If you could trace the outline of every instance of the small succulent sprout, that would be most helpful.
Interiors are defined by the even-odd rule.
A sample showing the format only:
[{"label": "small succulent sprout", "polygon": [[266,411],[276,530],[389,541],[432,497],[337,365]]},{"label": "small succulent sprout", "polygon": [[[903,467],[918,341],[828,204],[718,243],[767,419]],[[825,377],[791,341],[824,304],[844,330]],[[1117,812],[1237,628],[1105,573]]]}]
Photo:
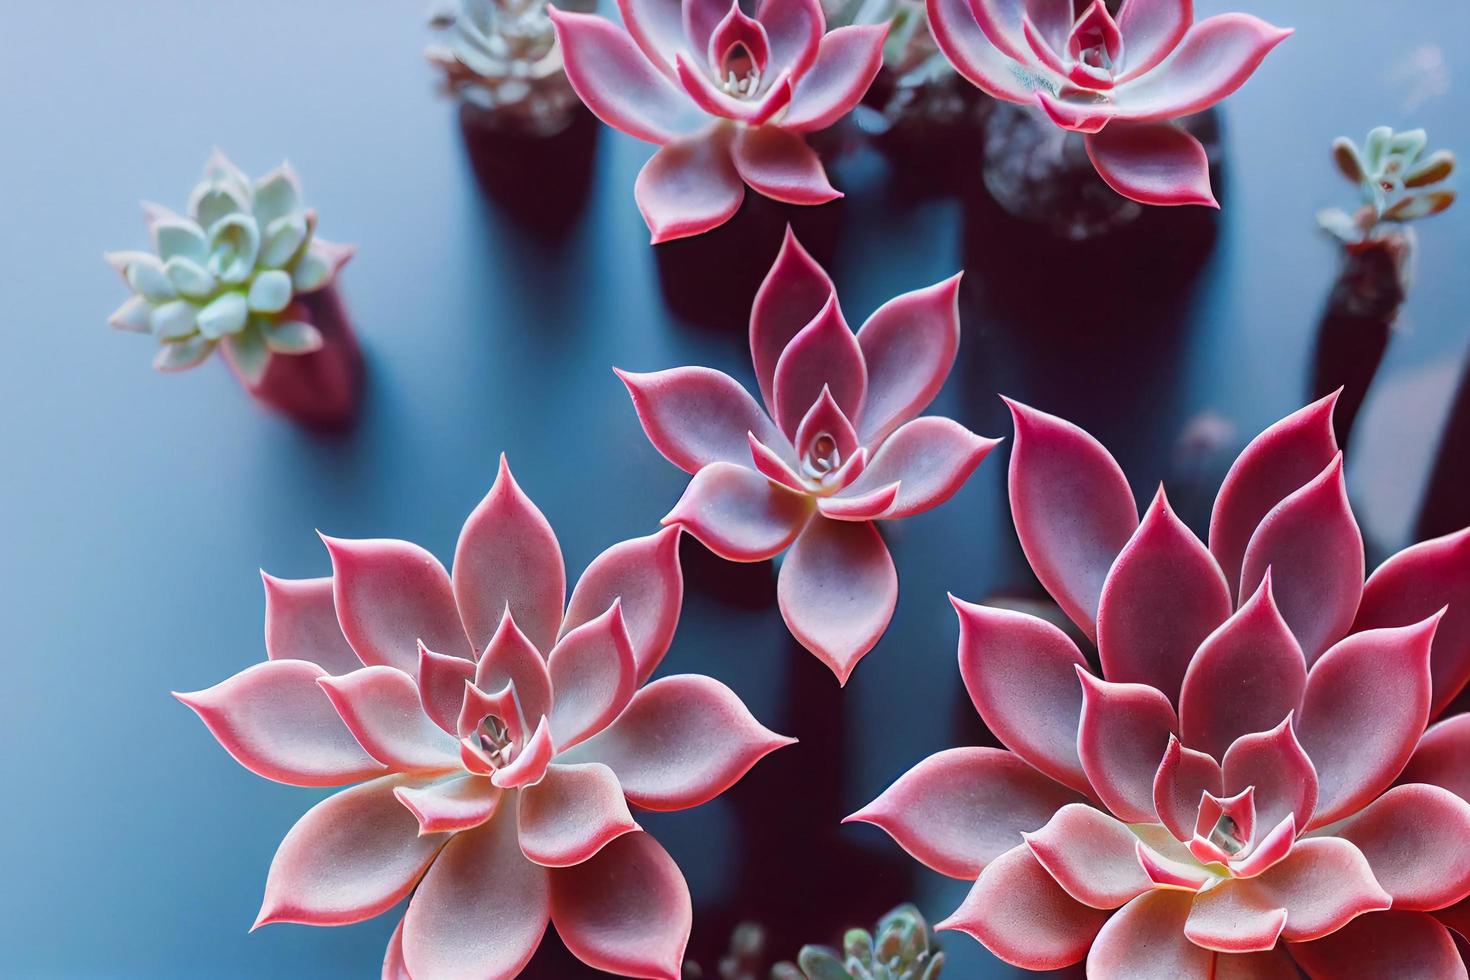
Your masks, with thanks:
[{"label": "small succulent sprout", "polygon": [[1396,132],[1389,127],[1381,126],[1371,130],[1361,148],[1347,137],[1340,137],[1333,142],[1333,160],[1344,176],[1359,187],[1364,207],[1350,217],[1339,211],[1323,213],[1323,225],[1340,237],[1356,234],[1359,239],[1370,233],[1378,222],[1402,223],[1427,217],[1445,211],[1456,199],[1455,189],[1443,185],[1454,173],[1456,159],[1451,151],[1442,149],[1426,154],[1427,136],[1423,129]]},{"label": "small succulent sprout", "polygon": [[303,205],[299,180],[287,163],[254,182],[217,150],[207,163],[202,178],[189,197],[185,215],[152,203],[143,204],[154,250],[111,252],[104,257],[122,276],[134,295],[108,318],[113,328],[154,335],[161,345],[153,365],[160,371],[179,371],[199,365],[220,345],[247,385],[259,385],[272,354],[299,355],[319,350],[324,340],[296,298],[328,286],[354,250],[315,237],[316,213]]},{"label": "small succulent sprout", "polygon": [[850,929],[844,934],[841,952],[822,946],[808,945],[799,952],[796,972],[788,964],[780,964],[771,975],[778,980],[803,977],[807,980],[935,980],[943,969],[944,957],[938,950],[931,930],[920,912],[912,904],[904,904],[892,910],[880,920],[875,933],[859,928]]},{"label": "small succulent sprout", "polygon": [[[547,137],[565,128],[579,102],[565,75],[546,0],[440,0],[431,8],[429,24],[443,35],[443,41],[426,49],[427,59],[443,72],[443,91],[484,112],[493,126]],[[564,9],[591,13],[596,0],[570,0],[559,5]]]}]

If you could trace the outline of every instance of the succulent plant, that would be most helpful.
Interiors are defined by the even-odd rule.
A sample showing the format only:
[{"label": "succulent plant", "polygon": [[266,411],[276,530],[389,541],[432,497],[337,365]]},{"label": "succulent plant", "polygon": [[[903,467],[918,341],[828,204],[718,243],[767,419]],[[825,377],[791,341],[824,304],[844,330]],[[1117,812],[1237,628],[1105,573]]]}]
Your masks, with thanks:
[{"label": "succulent plant", "polygon": [[939,392],[954,362],[959,344],[958,277],[892,299],[872,314],[856,335],[844,321],[831,280],[788,231],[775,262],[755,297],[750,320],[750,345],[765,409],[731,377],[709,368],[687,367],[642,374],[620,371],[646,434],[662,456],[694,476],[664,524],[682,526],[714,553],[730,561],[751,562],[771,559],[791,547],[780,567],[777,594],[781,614],[794,637],[828,666],[842,684],[887,628],[898,596],[894,563],[873,521],[899,519],[931,509],[953,496],[995,444],[945,417],[918,415]]},{"label": "succulent plant", "polygon": [[1172,121],[1215,105],[1243,84],[1273,47],[1291,33],[1244,14],[1226,13],[1195,22],[1190,0],[1122,0],[1115,19],[1104,0],[1095,0],[1075,17],[1073,0],[927,0],[929,20],[936,41],[958,72],[995,99],[1038,106],[1060,128],[1084,134],[1087,153],[1101,177],[1120,194],[1144,204],[1218,206],[1211,190],[1205,149],[1195,137]]},{"label": "succulent plant", "polygon": [[[579,102],[565,75],[546,0],[444,0],[431,11],[430,24],[445,34],[445,41],[426,50],[429,61],[443,71],[444,90],[479,110],[495,126],[535,135],[550,136],[565,128]],[[564,8],[588,13],[595,8],[595,0],[571,0],[562,4]]]},{"label": "succulent plant", "polygon": [[1456,158],[1452,152],[1442,149],[1426,155],[1427,135],[1423,128],[1398,133],[1385,126],[1371,130],[1361,149],[1350,138],[1340,137],[1333,142],[1333,159],[1343,175],[1359,189],[1362,203],[1352,214],[1336,208],[1325,210],[1318,215],[1321,226],[1350,245],[1360,245],[1383,237],[1395,227],[1442,212],[1455,203],[1456,191],[1444,185],[1455,170]]},{"label": "succulent plant", "polygon": [[705,676],[673,674],[645,684],[672,641],[682,601],[677,528],[614,545],[590,563],[564,607],[566,579],[559,543],[543,515],[516,485],[503,458],[495,484],[463,526],[451,574],[428,552],[406,541],[324,539],[332,561],[332,577],[290,581],[265,576],[267,659],[207,690],[179,695],[239,763],[264,777],[293,785],[347,787],[314,806],[286,835],[272,863],[257,925],[279,922],[340,926],[381,914],[413,892],[385,958],[385,978],[513,977],[531,959],[550,920],[572,953],[595,968],[642,977],[676,978],[691,926],[690,894],[676,863],[633,819],[628,804],[666,812],[702,804],[727,789],[764,755],[790,741],[762,728],[731,689]]},{"label": "succulent plant", "polygon": [[881,67],[886,25],[855,25],[827,31],[820,0],[761,0],[750,18],[734,0],[726,8],[717,0],[619,0],[623,26],[597,17],[553,10],[571,84],[588,107],[606,124],[661,147],[639,173],[634,194],[655,242],[699,234],[726,222],[740,208],[747,185],[767,197],[794,205],[820,205],[842,195],[830,185],[821,161],[806,142],[806,134],[830,126],[859,102]]},{"label": "succulent plant", "polygon": [[191,194],[184,216],[151,202],[143,205],[154,250],[110,252],[105,256],[135,294],[108,319],[113,328],[155,335],[161,345],[153,365],[160,371],[179,371],[198,365],[220,346],[247,385],[255,385],[263,378],[272,355],[302,355],[321,349],[322,337],[296,299],[329,286],[354,248],[330,243],[315,236],[316,214],[303,205],[299,179],[286,163],[254,182],[217,150],[206,164],[203,178]]},{"label": "succulent plant", "polygon": [[1470,678],[1470,530],[1412,547],[1389,559],[1364,583],[1363,543],[1346,497],[1329,396],[1268,427],[1237,458],[1216,499],[1207,549],[1173,513],[1161,489],[1140,523],[1133,494],[1118,464],[1089,434],[1067,422],[1013,402],[1016,429],[1008,487],[1017,531],[1031,568],[1061,607],[1097,645],[1101,677],[1064,632],[1037,617],[958,601],[960,674],[983,721],[1006,748],[954,748],[926,758],[852,819],[879,825],[916,858],[942,873],[977,882],[959,910],[936,928],[963,930],[1010,964],[1040,971],[1086,961],[1089,978],[1290,977],[1300,967],[1313,977],[1464,976],[1446,925],[1465,930],[1470,892],[1469,728],[1460,715],[1425,730]]},{"label": "succulent plant", "polygon": [[879,922],[874,933],[857,927],[844,933],[842,951],[810,944],[800,951],[795,965],[788,963],[779,964],[772,972],[772,980],[937,980],[944,963],[943,954],[937,950],[932,932],[920,912],[912,904],[904,904],[887,913]]}]

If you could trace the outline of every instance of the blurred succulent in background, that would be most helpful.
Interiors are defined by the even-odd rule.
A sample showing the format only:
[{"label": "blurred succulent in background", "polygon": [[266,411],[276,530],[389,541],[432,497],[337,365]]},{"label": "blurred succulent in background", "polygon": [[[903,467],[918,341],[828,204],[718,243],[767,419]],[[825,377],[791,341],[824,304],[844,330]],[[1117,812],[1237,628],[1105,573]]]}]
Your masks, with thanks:
[{"label": "blurred succulent in background", "polygon": [[1385,125],[1371,130],[1362,147],[1343,136],[1333,142],[1333,158],[1340,172],[1358,187],[1362,203],[1352,211],[1332,207],[1318,212],[1318,224],[1344,244],[1347,259],[1336,282],[1329,303],[1331,312],[1372,317],[1392,323],[1412,281],[1413,258],[1417,242],[1410,222],[1443,212],[1455,201],[1456,191],[1445,184],[1457,164],[1453,153],[1445,149],[1426,154],[1427,136],[1422,128],[1398,133]]},{"label": "blurred succulent in background", "polygon": [[[444,42],[427,48],[427,59],[444,72],[443,90],[482,112],[482,120],[491,126],[539,136],[551,136],[567,127],[579,102],[564,73],[562,59],[545,0],[437,0],[430,8],[430,25],[444,33]],[[596,7],[594,0],[571,0],[563,8],[588,13]]]},{"label": "blurred succulent in background", "polygon": [[153,363],[159,371],[177,371],[197,366],[219,346],[248,385],[260,384],[272,355],[309,354],[322,348],[322,337],[296,299],[328,286],[355,249],[330,243],[315,236],[316,212],[303,207],[299,180],[286,163],[254,182],[217,150],[206,163],[203,178],[190,195],[186,216],[152,203],[143,204],[154,251],[107,252],[105,259],[120,272],[134,295],[113,313],[108,324],[119,329],[155,335],[162,346]]},{"label": "blurred succulent in background", "polygon": [[1443,212],[1456,200],[1456,190],[1443,185],[1455,170],[1456,158],[1448,149],[1426,154],[1427,134],[1422,128],[1398,133],[1382,125],[1372,130],[1361,148],[1347,137],[1340,137],[1333,142],[1333,160],[1345,177],[1358,186],[1363,204],[1350,214],[1339,208],[1323,210],[1317,217],[1324,228],[1352,246],[1396,231],[1383,225],[1399,225]]},{"label": "blurred succulent in background", "polygon": [[918,909],[908,903],[892,910],[880,920],[874,933],[858,928],[848,930],[843,936],[843,948],[840,952],[824,946],[810,945],[803,947],[795,964],[781,962],[771,972],[772,980],[937,980],[944,963],[944,955],[938,951],[932,931]]}]

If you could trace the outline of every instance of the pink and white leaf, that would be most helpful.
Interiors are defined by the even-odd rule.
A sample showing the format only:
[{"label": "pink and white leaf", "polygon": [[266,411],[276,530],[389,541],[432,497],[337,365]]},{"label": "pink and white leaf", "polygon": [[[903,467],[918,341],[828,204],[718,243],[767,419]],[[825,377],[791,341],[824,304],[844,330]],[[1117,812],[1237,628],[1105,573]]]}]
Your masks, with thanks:
[{"label": "pink and white leaf", "polygon": [[[512,684],[519,719],[502,718],[532,726],[542,717],[552,713],[553,697],[552,679],[547,662],[537,648],[519,627],[508,609],[476,665],[473,677],[475,687],[482,692],[498,692]],[[456,734],[467,734],[461,724]],[[461,698],[466,693],[461,686]],[[482,718],[476,718],[473,723],[477,724]]]},{"label": "pink and white leaf", "polygon": [[1201,642],[1231,615],[1231,599],[1225,579],[1207,550],[1171,510],[1161,487],[1134,535],[1118,555],[1103,584],[1098,610],[1097,637],[1103,674],[1112,682],[1148,684],[1176,703],[1187,668]]},{"label": "pink and white leaf", "polygon": [[1089,793],[1091,788],[1077,752],[1077,730],[1082,707],[1082,691],[1075,671],[1086,662],[1069,636],[1045,620],[1014,611],[972,604],[951,598],[960,623],[959,656],[960,673],[972,701],[986,725],[1006,747],[1041,772],[1080,792]]},{"label": "pink and white leaf", "polygon": [[1379,884],[1392,896],[1394,908],[1430,911],[1448,907],[1470,896],[1470,803],[1442,787],[1419,784],[1407,784],[1393,787],[1331,832],[1353,843],[1363,852]]},{"label": "pink and white leaf", "polygon": [[1393,782],[1411,757],[1427,722],[1430,700],[1429,652],[1438,616],[1412,626],[1352,634],[1323,655],[1310,672],[1297,733],[1317,772],[1320,787],[1316,814],[1306,829],[1326,825],[1360,810]]},{"label": "pink and white leaf", "polygon": [[1059,809],[1081,801],[1079,795],[1052,781],[1009,752],[987,747],[965,747],[944,750],[918,763],[866,807],[846,818],[844,822],[865,822],[883,829],[910,855],[932,869],[953,878],[974,879],[994,860],[1023,841],[1022,834],[1042,828]]},{"label": "pink and white leaf", "polygon": [[936,416],[927,416],[908,421],[886,438],[856,480],[837,495],[837,499],[863,496],[886,485],[898,484],[900,489],[890,507],[883,515],[884,519],[898,519],[926,511],[945,502],[955,494],[998,442],[975,434],[950,419]]},{"label": "pink and white leaf", "polygon": [[617,837],[586,862],[549,871],[551,914],[561,940],[577,958],[593,968],[627,976],[678,980],[692,923],[692,904],[688,888],[677,865],[655,839],[645,832],[633,832]]},{"label": "pink and white leaf", "polygon": [[[758,290],[752,305],[749,333],[750,344],[755,371],[766,406],[774,416],[774,379],[777,362],[792,339],[818,315],[835,295],[835,289],[828,275],[797,240],[788,225],[777,257]],[[758,438],[769,446],[773,444],[752,427]],[[785,5],[801,0],[778,0]]]},{"label": "pink and white leaf", "polygon": [[884,41],[888,31],[888,24],[876,25],[869,24],[841,27],[822,35],[816,57],[809,70],[798,77],[794,84],[792,100],[780,121],[780,127],[798,132],[821,130],[831,125],[854,108],[866,93],[882,66]]},{"label": "pink and white leaf", "polygon": [[1114,915],[1100,931],[1087,956],[1087,976],[1100,980],[1213,980],[1214,953],[1186,939],[1184,927],[1190,915],[1192,894],[1174,889],[1158,889],[1139,896]]},{"label": "pink and white leaf", "polygon": [[1070,804],[1058,810],[1041,830],[1023,835],[1034,856],[1071,897],[1093,908],[1113,910],[1152,888],[1153,884],[1137,860],[1138,839],[1125,824],[1088,804]]},{"label": "pink and white leaf", "polygon": [[267,879],[263,904],[254,927],[279,921],[317,925],[341,925],[361,921],[387,910],[409,893],[449,838],[443,834],[420,836],[417,820],[395,797],[395,790],[406,784],[403,776],[386,776],[340,791],[308,810],[289,831],[274,856]]},{"label": "pink and white leaf", "polygon": [[778,604],[783,618],[794,637],[833,671],[840,684],[844,684],[859,660],[873,647],[886,629],[897,602],[897,576],[891,556],[876,528],[870,523],[836,521],[819,516],[806,525],[780,567],[777,586]]},{"label": "pink and white leaf", "polygon": [[482,776],[473,774],[459,774],[419,786],[407,785],[397,787],[394,792],[399,801],[418,821],[420,835],[454,833],[477,827],[490,819],[503,798],[503,793]]},{"label": "pink and white leaf", "polygon": [[1423,735],[1399,777],[1400,783],[1424,783],[1443,787],[1470,802],[1470,714],[1460,714],[1446,719],[1431,726]]},{"label": "pink and white leaf", "polygon": [[519,630],[543,653],[549,650],[556,637],[566,592],[566,574],[559,543],[547,519],[516,483],[503,453],[492,488],[465,521],[455,551],[452,576],[454,594],[465,628],[476,652],[483,651],[509,610]]},{"label": "pink and white leaf", "polygon": [[665,528],[654,534],[617,543],[600,554],[586,569],[574,587],[561,628],[562,634],[589,621],[610,607],[614,600],[620,600],[625,624],[632,642],[640,683],[648,677],[661,661],[672,641],[682,607],[683,582],[679,559],[680,528]]},{"label": "pink and white leaf", "polygon": [[559,868],[581,863],[591,858],[615,838],[640,829],[630,813],[617,778],[607,766],[599,763],[551,764],[541,781],[521,791],[519,795],[519,837],[522,850],[527,858],[545,867]]},{"label": "pink and white leaf", "polygon": [[1118,819],[1131,823],[1157,822],[1154,806],[1154,779],[1178,722],[1168,699],[1156,689],[1138,683],[1118,684],[1098,679],[1079,666],[1075,669],[1082,686],[1083,702],[1078,731],[1078,749],[1082,766],[1098,797]]},{"label": "pink and white leaf", "polygon": [[552,684],[553,700],[549,719],[553,740],[558,751],[564,751],[607,727],[630,702],[637,684],[637,668],[631,643],[622,614],[620,600],[614,600],[613,605],[600,616],[568,632],[550,653],[547,665]]},{"label": "pink and white leaf", "polygon": [[1225,753],[1222,762],[1225,793],[1234,794],[1253,786],[1255,805],[1260,827],[1273,827],[1288,815],[1293,816],[1297,827],[1304,828],[1310,824],[1317,804],[1320,785],[1314,765],[1298,740],[1291,716],[1289,715],[1272,729],[1243,736],[1235,741]]},{"label": "pink and white leaf", "polygon": [[1224,782],[1220,765],[1211,755],[1184,747],[1178,739],[1171,736],[1162,761],[1154,777],[1153,790],[1154,807],[1159,819],[1174,837],[1181,842],[1191,839],[1204,793],[1220,796],[1224,791]]},{"label": "pink and white leaf", "polygon": [[794,459],[788,439],[781,435],[753,398],[735,380],[721,372],[701,367],[685,367],[643,374],[616,371],[627,388],[647,437],[665,458],[691,474],[714,462],[745,464],[749,461],[748,435],[753,435],[784,461]]},{"label": "pink and white leaf", "polygon": [[317,680],[348,728],[367,752],[390,769],[401,772],[428,771],[445,771],[458,768],[458,748],[455,738],[433,722],[424,711],[417,684],[412,677],[393,667],[373,666],[336,677],[324,676]]},{"label": "pink and white leaf", "polygon": [[640,808],[662,811],[683,809],[705,803],[733,785],[762,757],[794,740],[777,735],[759,724],[734,692],[718,681],[699,675],[674,675],[656,680],[638,690],[624,712],[605,730],[582,744],[562,762],[602,762],[615,773],[628,799]]},{"label": "pink and white leaf", "polygon": [[363,665],[342,633],[336,614],[331,577],[308,579],[280,579],[262,572],[266,598],[265,627],[265,643],[269,660],[302,660],[317,664],[332,675],[346,673]]},{"label": "pink and white leaf", "polygon": [[1096,132],[1085,127],[1085,149],[1098,174],[1119,195],[1141,203],[1158,206],[1198,205],[1215,208],[1220,207],[1211,187],[1208,158],[1204,147],[1196,137],[1179,126],[1166,122],[1138,123],[1116,118]]},{"label": "pink and white leaf", "polygon": [[333,564],[334,600],[343,633],[364,665],[386,665],[411,674],[417,671],[419,641],[442,654],[472,658],[473,653],[462,626],[449,575],[433,555],[413,543],[389,539],[349,540],[323,536]]},{"label": "pink and white leaf", "polygon": [[282,659],[257,664],[208,689],[174,696],[196,713],[219,743],[245,768],[268,779],[298,786],[338,786],[382,774],[385,767],[365,752],[316,681],[329,676],[321,666],[304,661]]},{"label": "pink and white leaf", "polygon": [[958,910],[936,926],[937,931],[956,930],[969,934],[1006,963],[1030,970],[1060,969],[1082,961],[1111,913],[1086,906],[1069,896],[1040,863],[1024,842],[998,856],[986,867]]},{"label": "pink and white leaf", "polygon": [[697,473],[672,511],[663,519],[663,523],[682,527],[717,555],[728,560],[749,562],[766,560],[780,553],[796,541],[810,520],[814,509],[811,498],[771,482],[766,476],[748,467],[717,461],[706,466]]},{"label": "pink and white leaf", "polygon": [[960,336],[958,301],[960,273],[939,283],[900,295],[884,303],[865,322],[856,334],[868,373],[868,389],[859,426],[859,438],[865,445],[878,446],[892,431],[920,414],[938,394],[956,359]]},{"label": "pink and white leaf", "polygon": [[700,234],[721,225],[735,215],[744,199],[745,187],[731,159],[728,134],[717,128],[712,132],[668,142],[653,155],[639,172],[634,189],[635,200],[650,231],[653,244]]},{"label": "pink and white leaf", "polygon": [[1463,980],[1467,976],[1466,967],[1448,930],[1432,917],[1421,912],[1393,910],[1361,916],[1340,929],[1315,941],[1291,944],[1290,951],[1297,963],[1313,977],[1330,977],[1334,980],[1378,980],[1385,977],[1418,977],[1451,980]]},{"label": "pink and white leaf", "polygon": [[835,401],[849,420],[860,416],[867,385],[867,374],[862,352],[854,335],[844,320],[834,294],[818,314],[792,338],[778,359],[773,376],[774,417],[782,432],[794,439],[800,423],[825,388],[829,388]]},{"label": "pink and white leaf", "polygon": [[799,133],[775,125],[743,126],[735,135],[731,144],[731,158],[737,172],[746,184],[764,196],[788,204],[811,206],[827,203],[843,196],[830,183],[821,160]]},{"label": "pink and white leaf", "polygon": [[1017,533],[1028,561],[1045,588],[1089,638],[1096,638],[1096,619],[1103,583],[1112,564],[1138,528],[1137,508],[1126,479],[1114,458],[1091,436],[1072,423],[1008,400],[1017,433],[1009,468],[1009,497]]}]

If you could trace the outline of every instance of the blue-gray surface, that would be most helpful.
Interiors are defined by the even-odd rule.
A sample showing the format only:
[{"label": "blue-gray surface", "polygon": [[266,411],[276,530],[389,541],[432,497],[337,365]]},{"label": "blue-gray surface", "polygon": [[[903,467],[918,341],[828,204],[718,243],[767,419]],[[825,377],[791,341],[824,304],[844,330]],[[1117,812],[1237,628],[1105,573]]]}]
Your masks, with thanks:
[{"label": "blue-gray surface", "polygon": [[[573,571],[612,541],[649,531],[685,480],[647,445],[610,364],[643,370],[699,362],[750,378],[741,321],[748,295],[704,317],[697,296],[669,305],[630,190],[648,147],[602,130],[586,206],[559,239],[528,231],[478,188],[452,108],[433,95],[418,6],[410,2],[4,2],[0,15],[1,309],[7,322],[0,497],[7,528],[0,588],[7,639],[5,692],[0,695],[0,836],[6,880],[0,899],[0,973],[16,976],[373,976],[393,917],[332,931],[278,925],[247,936],[274,846],[315,794],[266,782],[237,767],[168,691],[208,686],[262,657],[259,566],[288,577],[324,574],[328,563],[314,532],[411,538],[448,557],[461,520],[489,485],[501,450],[556,527]],[[834,165],[844,202],[794,218],[819,241],[854,321],[891,295],[966,269],[961,360],[937,407],[986,435],[1009,431],[997,389],[1076,419],[1115,449],[1142,494],[1158,480],[1217,479],[1220,460],[1178,455],[1185,430],[1236,442],[1304,401],[1317,324],[1336,264],[1311,215],[1348,194],[1326,160],[1329,139],[1381,123],[1428,126],[1436,141],[1470,152],[1464,85],[1470,10],[1461,0],[1416,3],[1253,1],[1242,5],[1299,30],[1227,105],[1225,203],[1213,249],[1181,283],[1146,253],[1122,257],[1113,297],[1065,260],[1013,240],[993,212],[946,195],[915,198],[897,187],[885,157],[862,149]],[[738,918],[765,918],[785,943],[823,938],[910,895],[935,919],[953,909],[966,887],[919,869],[875,830],[836,824],[923,755],[983,735],[969,715],[954,667],[955,628],[944,591],[971,598],[1030,585],[1007,519],[1002,449],[948,505],[890,529],[903,592],[891,630],[843,691],[786,637],[773,602],[770,566],[728,567],[687,546],[690,599],[665,670],[706,672],[728,681],[773,728],[803,737],[715,804],[646,821],[682,864],[697,900],[694,951],[708,962]],[[360,425],[344,437],[316,437],[254,408],[217,364],[183,376],[155,376],[148,342],[102,324],[125,294],[99,253],[143,244],[139,197],[178,205],[214,144],[256,173],[290,157],[329,238],[361,244],[341,283],[368,356],[370,379]],[[1412,534],[1436,445],[1462,374],[1470,304],[1470,205],[1424,224],[1417,284],[1355,434],[1349,478],[1375,556]],[[724,265],[743,284],[775,254],[777,223],[746,242],[718,236],[675,257]],[[955,977],[1009,974],[966,937],[947,939]],[[550,940],[535,975],[576,975]],[[1209,494],[1180,486],[1186,515],[1199,528]]]}]

